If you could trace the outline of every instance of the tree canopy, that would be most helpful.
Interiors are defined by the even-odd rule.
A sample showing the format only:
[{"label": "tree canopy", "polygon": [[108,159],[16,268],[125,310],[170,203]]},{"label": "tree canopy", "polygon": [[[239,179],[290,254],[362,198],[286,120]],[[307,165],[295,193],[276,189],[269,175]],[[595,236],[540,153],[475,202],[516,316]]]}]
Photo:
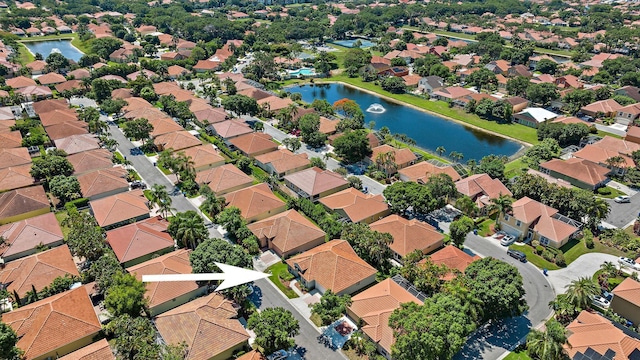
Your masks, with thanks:
[{"label": "tree canopy", "polygon": [[254,331],[256,335],[256,344],[264,350],[264,354],[268,355],[280,349],[288,349],[296,344],[293,338],[299,333],[299,324],[297,319],[295,319],[290,311],[280,307],[267,308],[260,312],[254,312],[249,318],[247,324],[247,328]]}]

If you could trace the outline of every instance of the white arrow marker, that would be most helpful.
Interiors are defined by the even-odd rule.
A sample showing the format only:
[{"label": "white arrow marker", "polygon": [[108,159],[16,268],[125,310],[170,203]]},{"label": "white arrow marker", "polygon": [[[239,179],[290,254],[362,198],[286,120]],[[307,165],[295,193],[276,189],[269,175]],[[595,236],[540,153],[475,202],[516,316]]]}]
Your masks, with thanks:
[{"label": "white arrow marker", "polygon": [[269,277],[271,275],[247,269],[219,263],[215,263],[222,271],[222,273],[179,274],[142,275],[142,282],[164,282],[187,281],[205,281],[224,280],[216,289],[218,291],[222,290],[253,281]]}]

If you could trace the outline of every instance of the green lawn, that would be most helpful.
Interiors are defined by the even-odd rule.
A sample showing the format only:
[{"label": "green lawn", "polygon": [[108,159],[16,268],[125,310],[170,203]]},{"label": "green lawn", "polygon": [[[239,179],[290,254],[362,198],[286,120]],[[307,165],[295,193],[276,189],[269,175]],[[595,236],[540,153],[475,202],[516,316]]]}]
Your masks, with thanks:
[{"label": "green lawn", "polygon": [[143,189],[143,193],[146,198],[150,201],[151,201],[152,193],[152,191],[148,189],[144,190]]},{"label": "green lawn", "polygon": [[550,262],[546,260],[540,256],[534,253],[534,249],[528,245],[518,245],[514,244],[508,248],[519,251],[525,253],[527,257],[527,261],[531,263],[537,267],[542,269],[545,268],[549,270],[557,270],[561,268],[555,264]]},{"label": "green lawn", "polygon": [[66,210],[61,210],[63,211],[58,211],[54,214],[61,228],[64,237],[65,239],[70,231],[70,228],[62,225],[63,221],[67,218],[68,218],[68,214]]},{"label": "green lawn", "polygon": [[167,175],[172,174],[171,170],[165,168],[159,165],[157,165],[157,167],[163,174]]},{"label": "green lawn", "polygon": [[506,124],[502,124],[492,121],[482,119],[473,114],[469,114],[458,108],[450,108],[446,102],[442,101],[433,101],[423,98],[407,94],[393,94],[383,90],[372,82],[365,82],[359,78],[351,78],[345,75],[336,75],[327,80],[327,82],[340,82],[374,92],[383,96],[415,106],[465,123],[474,126],[511,138],[513,138],[530,144],[534,144],[538,143],[537,134],[536,129],[519,124],[512,123]]},{"label": "green lawn", "polygon": [[491,235],[491,225],[495,224],[495,220],[489,218],[483,221],[477,225],[478,231],[478,235],[485,237]]},{"label": "green lawn", "polygon": [[505,177],[507,178],[511,178],[515,176],[521,175],[523,172],[527,171],[528,167],[522,160],[522,158],[519,158],[515,160],[510,162],[505,165]]},{"label": "green lawn", "polygon": [[279,263],[273,265],[265,271],[272,274],[268,279],[273,282],[289,299],[297,298],[298,296],[293,290],[285,286],[280,280],[279,274],[288,272],[287,264],[283,263]]},{"label": "green lawn", "polygon": [[596,191],[597,195],[598,196],[603,198],[612,199],[618,196],[622,195],[626,195],[626,194],[618,190],[608,186],[605,187],[600,189],[608,190],[611,192],[608,194],[601,194],[600,192]]},{"label": "green lawn", "polygon": [[569,264],[574,261],[579,257],[584,254],[589,253],[603,253],[610,254],[616,256],[625,256],[625,253],[617,249],[610,247],[606,246],[598,241],[599,240],[594,239],[594,245],[595,245],[593,249],[589,249],[584,245],[584,241],[575,239],[573,239],[562,247],[560,249],[563,251],[566,263]]},{"label": "green lawn", "polygon": [[524,350],[520,352],[512,352],[507,355],[504,359],[505,360],[531,360],[531,359]]}]

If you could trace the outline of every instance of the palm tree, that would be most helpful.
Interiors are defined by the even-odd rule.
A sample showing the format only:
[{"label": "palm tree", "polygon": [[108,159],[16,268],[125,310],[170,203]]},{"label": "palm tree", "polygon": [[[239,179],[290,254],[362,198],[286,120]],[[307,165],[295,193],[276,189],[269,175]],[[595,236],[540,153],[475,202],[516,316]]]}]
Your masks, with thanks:
[{"label": "palm tree", "polygon": [[201,210],[208,215],[211,219],[215,219],[216,216],[225,208],[226,204],[226,200],[222,197],[216,197],[214,193],[209,193],[206,197],[205,201],[201,204]]},{"label": "palm tree", "polygon": [[487,209],[487,213],[491,213],[491,212],[496,210],[498,211],[498,215],[495,222],[499,224],[499,220],[501,216],[509,212],[512,208],[513,198],[507,195],[500,194],[498,198],[490,199],[491,203]]},{"label": "palm tree", "polygon": [[596,197],[589,205],[587,209],[588,218],[587,223],[588,227],[592,229],[596,229],[602,219],[605,219],[608,215],[610,211],[610,204],[603,199],[598,197]]},{"label": "palm tree", "polygon": [[446,151],[446,149],[442,146],[438,146],[435,151],[436,151],[437,154],[441,157]]},{"label": "palm tree", "polygon": [[556,360],[565,359],[566,357],[563,345],[566,344],[570,346],[567,341],[566,329],[558,322],[552,319],[547,325],[545,332],[533,329],[529,334],[526,341],[527,351],[532,358],[543,360]]},{"label": "palm tree", "polygon": [[185,178],[187,178],[195,175],[195,164],[191,156],[187,156],[184,152],[180,152],[176,157],[176,168],[178,171],[178,175],[181,181]]},{"label": "palm tree", "polygon": [[379,170],[384,171],[388,179],[391,174],[397,168],[397,164],[395,162],[395,153],[391,151],[384,153],[379,153],[376,157],[375,161],[377,165]]},{"label": "palm tree", "polygon": [[618,169],[622,166],[624,165],[625,161],[623,157],[621,156],[613,156],[613,157],[606,159],[605,162],[610,168],[614,169]]},{"label": "palm tree", "polygon": [[602,264],[601,263],[600,269],[609,277],[615,277],[619,274],[619,270],[616,265],[613,262],[607,261]]},{"label": "palm tree", "polygon": [[196,248],[200,241],[206,239],[208,235],[206,229],[202,225],[202,219],[196,216],[188,216],[190,217],[183,216],[181,218],[176,231],[175,237],[174,237],[177,242],[192,249]]},{"label": "palm tree", "polygon": [[88,128],[90,132],[99,134],[104,132],[104,131],[108,130],[109,127],[107,123],[101,120],[99,120],[91,119],[88,123]]},{"label": "palm tree", "polygon": [[573,281],[566,286],[567,301],[576,307],[584,310],[590,308],[592,296],[599,295],[601,290],[597,282],[588,277],[583,277]]},{"label": "palm tree", "polygon": [[151,189],[150,197],[149,201],[152,206],[158,206],[158,210],[165,219],[169,213],[174,209],[171,208],[172,200],[165,186],[164,185],[154,184]]}]

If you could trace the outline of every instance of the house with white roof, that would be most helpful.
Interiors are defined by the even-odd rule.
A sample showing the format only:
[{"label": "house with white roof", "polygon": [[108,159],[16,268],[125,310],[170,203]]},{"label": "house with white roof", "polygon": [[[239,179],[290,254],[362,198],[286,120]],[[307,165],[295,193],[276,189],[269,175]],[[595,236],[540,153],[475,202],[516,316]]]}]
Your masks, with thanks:
[{"label": "house with white roof", "polygon": [[558,117],[558,114],[550,111],[543,108],[535,107],[529,107],[516,114],[513,115],[514,121],[521,124],[531,127],[535,128],[541,123]]}]

